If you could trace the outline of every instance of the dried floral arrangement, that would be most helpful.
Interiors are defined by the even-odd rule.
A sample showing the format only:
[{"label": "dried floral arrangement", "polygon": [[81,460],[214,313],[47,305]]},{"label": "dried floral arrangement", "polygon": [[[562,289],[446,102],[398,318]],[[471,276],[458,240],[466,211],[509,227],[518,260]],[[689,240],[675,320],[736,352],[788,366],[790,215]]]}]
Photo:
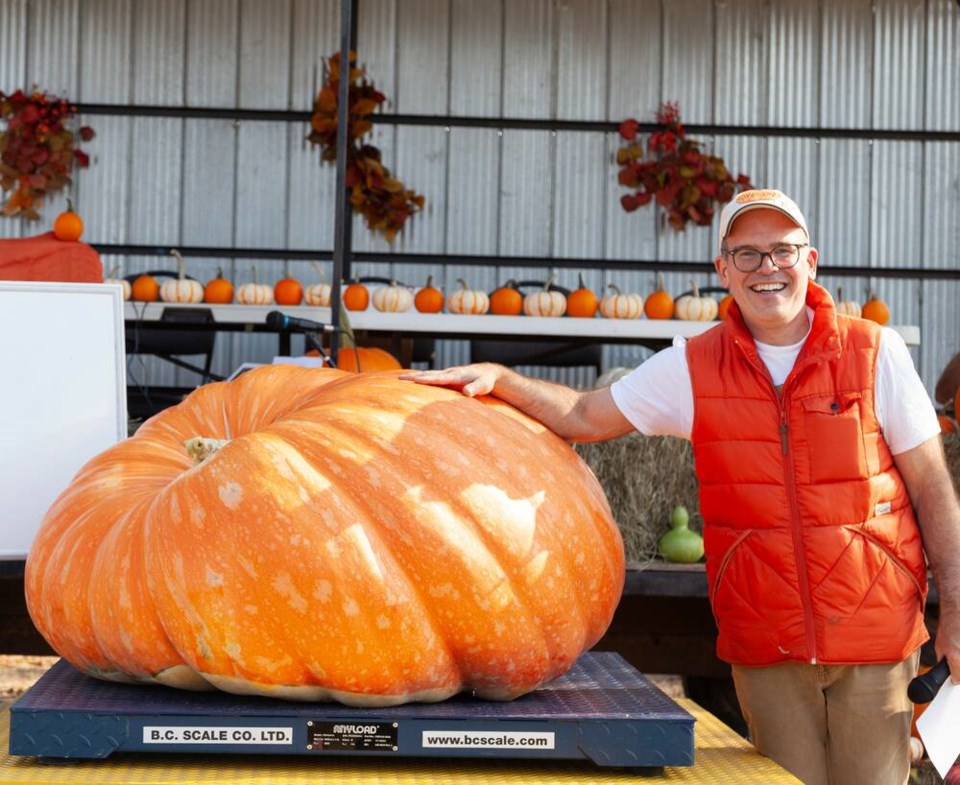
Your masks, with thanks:
[{"label": "dried floral arrangement", "polygon": [[[363,138],[371,132],[373,125],[369,118],[387,99],[367,78],[365,70],[356,66],[356,51],[349,54],[348,87],[348,140],[346,182],[352,209],[362,215],[368,228],[381,233],[391,243],[409,218],[424,208],[425,197],[409,189],[382,164],[380,149],[370,144],[363,144]],[[339,99],[339,88],[342,66],[338,51],[324,62],[324,82],[315,100],[308,141],[321,147],[321,159],[326,162],[335,162]]]},{"label": "dried floral arrangement", "polygon": [[650,135],[647,144],[651,157],[645,158],[642,144],[637,139],[640,122],[632,118],[623,121],[619,128],[620,136],[628,143],[617,150],[616,161],[619,168],[618,183],[634,191],[621,197],[621,206],[630,213],[653,201],[665,210],[667,223],[677,231],[683,231],[688,222],[705,226],[710,225],[718,204],[729,202],[737,191],[752,188],[750,178],[744,174],[732,177],[722,158],[705,153],[700,142],[689,138],[681,122],[679,104],[666,102],[657,110],[656,119],[660,127]]},{"label": "dried floral arrangement", "polygon": [[55,193],[70,184],[73,165],[85,169],[89,164],[89,156],[78,147],[77,139],[86,142],[94,137],[94,131],[88,126],[80,127],[75,134],[70,127],[70,119],[76,114],[77,108],[65,98],[52,96],[35,89],[28,93],[19,89],[9,95],[0,92],[0,121],[5,122],[5,129],[0,134],[0,187],[5,193],[12,192],[6,199],[1,213],[6,216],[21,216],[29,220],[40,219],[39,210],[48,194]]}]

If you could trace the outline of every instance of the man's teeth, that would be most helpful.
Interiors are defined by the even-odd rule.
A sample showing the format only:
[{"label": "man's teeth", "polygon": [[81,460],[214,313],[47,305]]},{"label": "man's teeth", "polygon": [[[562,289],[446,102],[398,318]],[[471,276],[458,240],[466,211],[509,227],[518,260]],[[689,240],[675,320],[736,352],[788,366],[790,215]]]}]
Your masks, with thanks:
[{"label": "man's teeth", "polygon": [[751,287],[753,291],[761,292],[768,291],[778,291],[785,288],[785,284],[781,283],[767,283],[763,284],[758,284]]}]

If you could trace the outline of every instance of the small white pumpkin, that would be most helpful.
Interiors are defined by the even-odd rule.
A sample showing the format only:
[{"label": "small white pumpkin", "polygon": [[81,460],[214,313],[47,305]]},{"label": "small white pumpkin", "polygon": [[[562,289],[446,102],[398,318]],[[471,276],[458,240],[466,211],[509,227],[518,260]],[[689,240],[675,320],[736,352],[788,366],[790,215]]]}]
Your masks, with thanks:
[{"label": "small white pumpkin", "polygon": [[843,292],[842,288],[838,288],[837,292],[836,313],[856,317],[861,317],[862,313],[862,307],[857,301],[847,301],[843,300]]},{"label": "small white pumpkin", "polygon": [[608,284],[611,293],[604,296],[601,300],[599,309],[602,316],[606,318],[633,319],[639,318],[643,313],[644,300],[642,296],[636,293],[624,293],[614,284]]},{"label": "small white pumpkin", "polygon": [[274,298],[273,287],[265,284],[260,284],[257,279],[256,267],[252,267],[252,274],[253,281],[241,285],[236,291],[235,302],[242,304],[257,305],[274,304]]},{"label": "small white pumpkin", "polygon": [[563,315],[566,311],[567,303],[566,298],[561,292],[550,289],[554,279],[550,278],[545,284],[543,288],[524,296],[523,309],[524,313],[529,316],[558,317]]},{"label": "small white pumpkin", "polygon": [[463,279],[458,279],[461,288],[452,292],[449,296],[447,302],[447,308],[450,313],[463,314],[486,314],[489,309],[489,298],[486,292],[479,290],[471,290]]},{"label": "small white pumpkin", "polygon": [[309,285],[304,292],[304,301],[306,305],[317,307],[329,307],[330,305],[332,288],[330,284],[323,282],[323,271],[319,264],[313,263],[313,265],[320,275],[321,281],[317,283]]},{"label": "small white pumpkin", "polygon": [[131,299],[132,291],[131,283],[121,277],[117,277],[119,273],[119,266],[114,266],[110,271],[107,278],[102,281],[106,284],[116,285],[120,286],[123,301],[128,301]]},{"label": "small white pumpkin", "polygon": [[680,296],[675,303],[675,318],[687,321],[711,321],[716,318],[718,311],[718,303],[710,296],[700,296],[697,284],[691,280],[692,294]]},{"label": "small white pumpkin", "polygon": [[373,305],[377,311],[394,313],[405,312],[412,306],[413,296],[410,290],[406,287],[398,285],[394,280],[389,285],[378,288],[373,294]]},{"label": "small white pumpkin", "polygon": [[169,303],[199,303],[203,301],[204,286],[198,281],[186,278],[185,267],[185,261],[180,253],[175,249],[171,249],[170,253],[177,259],[178,267],[178,278],[165,281],[161,284],[159,294],[161,301]]}]

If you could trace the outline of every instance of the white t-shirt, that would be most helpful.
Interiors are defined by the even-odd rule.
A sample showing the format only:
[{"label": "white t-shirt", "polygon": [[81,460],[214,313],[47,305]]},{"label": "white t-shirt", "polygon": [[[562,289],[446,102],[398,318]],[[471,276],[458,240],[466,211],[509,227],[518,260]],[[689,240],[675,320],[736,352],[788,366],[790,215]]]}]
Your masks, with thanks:
[{"label": "white t-shirt", "polygon": [[[693,393],[683,337],[676,337],[672,346],[659,352],[612,385],[611,393],[618,408],[640,433],[647,435],[671,435],[690,440],[694,413]],[[907,347],[899,333],[889,328],[882,328],[875,383],[876,414],[883,436],[893,455],[910,450],[940,433],[940,428],[932,402],[915,369]],[[775,385],[782,384],[791,370],[806,338],[788,347],[757,343],[758,354],[769,370]]]}]

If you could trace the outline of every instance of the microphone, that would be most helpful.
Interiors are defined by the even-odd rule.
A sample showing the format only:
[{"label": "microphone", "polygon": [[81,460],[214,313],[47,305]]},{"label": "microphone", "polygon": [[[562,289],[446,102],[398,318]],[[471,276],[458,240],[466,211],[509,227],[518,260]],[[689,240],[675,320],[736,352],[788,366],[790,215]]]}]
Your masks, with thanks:
[{"label": "microphone", "polygon": [[284,330],[304,332],[333,332],[333,326],[331,325],[291,316],[275,310],[268,313],[265,318],[265,324],[270,328],[274,330]]},{"label": "microphone", "polygon": [[913,703],[928,703],[933,700],[942,685],[950,675],[950,669],[947,660],[943,659],[934,667],[922,675],[915,677],[908,686],[908,696]]}]

